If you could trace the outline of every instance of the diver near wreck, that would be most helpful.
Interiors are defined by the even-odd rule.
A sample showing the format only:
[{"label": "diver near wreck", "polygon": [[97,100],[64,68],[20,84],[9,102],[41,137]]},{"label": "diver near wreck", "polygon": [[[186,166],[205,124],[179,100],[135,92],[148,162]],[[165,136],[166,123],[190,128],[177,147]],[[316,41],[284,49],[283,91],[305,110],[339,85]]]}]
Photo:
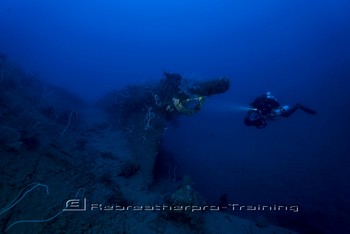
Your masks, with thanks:
[{"label": "diver near wreck", "polygon": [[289,117],[299,109],[308,114],[313,115],[317,113],[316,111],[304,106],[300,104],[297,104],[292,107],[285,105],[282,106],[273,95],[269,92],[258,97],[250,104],[250,108],[244,120],[245,125],[250,126],[257,127],[255,128],[261,129],[266,127],[268,121],[274,121],[282,117],[287,118]]}]

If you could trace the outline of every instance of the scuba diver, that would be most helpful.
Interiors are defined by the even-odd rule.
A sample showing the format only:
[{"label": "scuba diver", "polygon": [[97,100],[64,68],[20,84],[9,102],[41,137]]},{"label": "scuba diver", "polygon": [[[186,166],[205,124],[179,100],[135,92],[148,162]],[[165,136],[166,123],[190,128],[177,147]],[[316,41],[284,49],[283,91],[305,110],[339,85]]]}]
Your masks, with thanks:
[{"label": "scuba diver", "polygon": [[300,104],[297,104],[292,107],[286,106],[288,105],[281,106],[274,96],[269,92],[255,99],[250,105],[251,107],[248,112],[244,120],[245,125],[250,126],[254,126],[259,129],[261,129],[267,126],[267,121],[273,121],[278,119],[281,117],[287,118],[293,114],[293,113],[299,109],[310,115],[315,115],[317,112]]}]

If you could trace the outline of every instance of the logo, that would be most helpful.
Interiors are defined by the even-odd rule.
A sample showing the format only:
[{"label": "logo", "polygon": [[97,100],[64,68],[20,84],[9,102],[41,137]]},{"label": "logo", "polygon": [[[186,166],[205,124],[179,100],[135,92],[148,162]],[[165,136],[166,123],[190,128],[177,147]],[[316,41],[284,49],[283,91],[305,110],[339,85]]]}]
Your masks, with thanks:
[{"label": "logo", "polygon": [[79,199],[71,199],[66,201],[65,204],[65,209],[64,207],[63,211],[86,211],[86,198],[81,198]]}]

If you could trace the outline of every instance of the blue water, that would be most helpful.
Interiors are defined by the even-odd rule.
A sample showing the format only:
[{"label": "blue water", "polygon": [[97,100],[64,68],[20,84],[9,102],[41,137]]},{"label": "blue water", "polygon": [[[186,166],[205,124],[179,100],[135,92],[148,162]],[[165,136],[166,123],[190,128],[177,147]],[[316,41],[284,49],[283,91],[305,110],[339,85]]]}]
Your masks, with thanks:
[{"label": "blue water", "polygon": [[[169,128],[165,137],[165,145],[174,153],[178,167],[178,173],[191,175],[195,187],[210,201],[218,200],[223,193],[227,193],[230,202],[245,204],[288,204],[301,206],[298,214],[287,213],[263,214],[283,225],[307,233],[327,233],[331,230],[346,233],[346,222],[349,218],[350,196],[349,178],[350,101],[349,82],[350,72],[350,3],[344,0],[292,1],[269,0],[265,1],[250,0],[246,1],[213,0],[199,1],[188,0],[112,1],[105,0],[95,1],[48,1],[0,0],[0,51],[7,54],[28,71],[38,73],[42,79],[65,88],[90,101],[97,99],[113,88],[161,77],[163,71],[176,72],[188,78],[203,80],[225,76],[231,78],[232,86],[228,93],[209,98],[199,114],[182,118],[177,129]],[[244,111],[252,100],[266,91],[272,92],[282,104],[301,103],[317,110],[317,116],[310,116],[302,112],[297,112],[290,118],[271,123],[263,130],[243,126]],[[251,217],[256,215],[248,212],[239,212],[235,215]]]}]

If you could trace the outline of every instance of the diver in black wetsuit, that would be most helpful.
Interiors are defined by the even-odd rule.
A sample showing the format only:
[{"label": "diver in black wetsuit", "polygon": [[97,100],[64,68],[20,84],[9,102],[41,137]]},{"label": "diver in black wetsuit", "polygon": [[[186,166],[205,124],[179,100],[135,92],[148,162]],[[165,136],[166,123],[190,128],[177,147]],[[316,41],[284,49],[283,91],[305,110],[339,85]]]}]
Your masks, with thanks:
[{"label": "diver in black wetsuit", "polygon": [[270,92],[268,92],[257,98],[250,104],[251,108],[248,112],[244,120],[245,125],[250,126],[254,126],[259,129],[261,129],[267,126],[267,121],[273,121],[281,117],[285,117],[286,118],[290,116],[299,109],[309,114],[313,115],[317,112],[300,104],[297,104],[292,107],[286,106],[281,106],[278,102],[274,96],[272,96]]}]

